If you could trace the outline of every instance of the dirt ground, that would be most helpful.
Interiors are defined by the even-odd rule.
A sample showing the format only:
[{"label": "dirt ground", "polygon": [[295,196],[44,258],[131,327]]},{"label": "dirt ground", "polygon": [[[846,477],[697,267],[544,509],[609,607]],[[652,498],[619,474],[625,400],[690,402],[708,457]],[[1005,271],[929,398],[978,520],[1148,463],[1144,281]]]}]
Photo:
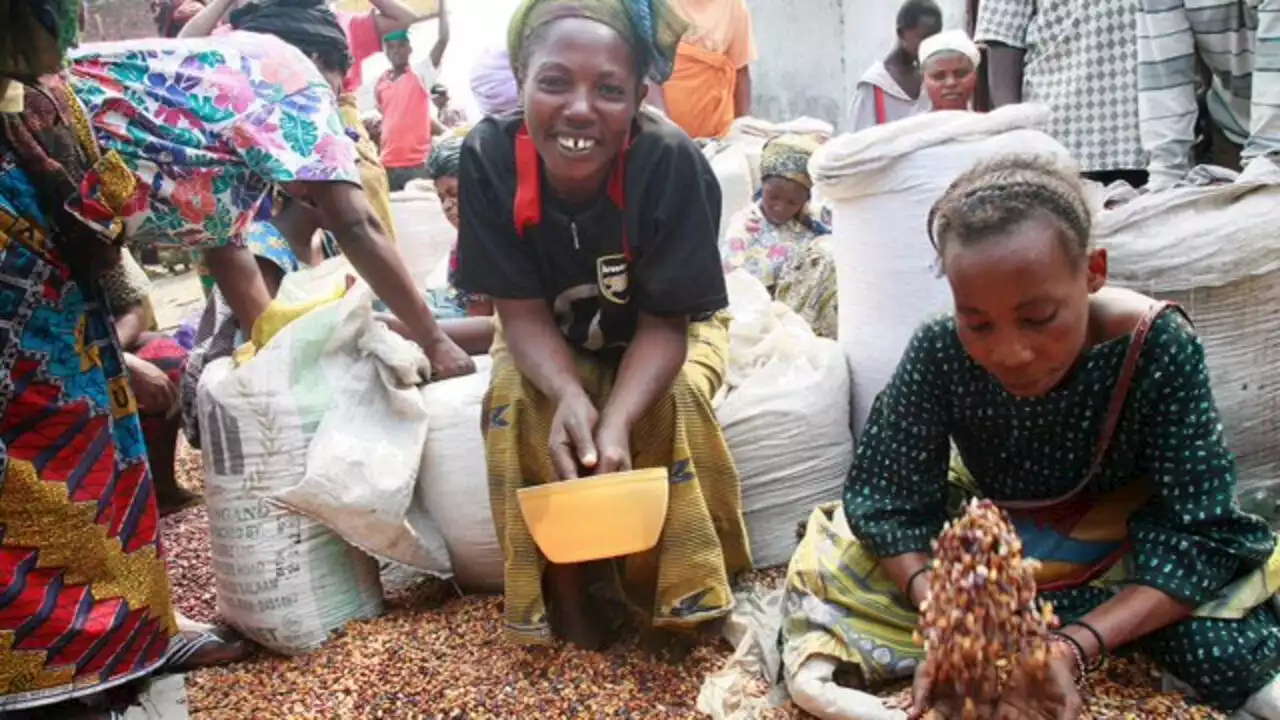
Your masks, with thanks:
[{"label": "dirt ground", "polygon": [[204,297],[197,274],[193,269],[178,275],[172,275],[163,269],[150,267],[146,269],[153,283],[152,300],[156,313],[159,329],[167,331],[176,328],[188,317],[202,308],[204,303]]}]

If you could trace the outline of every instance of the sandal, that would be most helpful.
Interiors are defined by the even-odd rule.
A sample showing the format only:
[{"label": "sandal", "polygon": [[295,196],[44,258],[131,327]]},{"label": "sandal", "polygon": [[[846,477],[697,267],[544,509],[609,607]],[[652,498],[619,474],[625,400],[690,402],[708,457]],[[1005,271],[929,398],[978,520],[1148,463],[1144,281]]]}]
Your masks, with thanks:
[{"label": "sandal", "polygon": [[168,673],[185,673],[196,669],[224,665],[244,660],[250,653],[250,647],[243,637],[229,628],[216,627],[208,630],[184,631],[174,639],[162,671]]}]

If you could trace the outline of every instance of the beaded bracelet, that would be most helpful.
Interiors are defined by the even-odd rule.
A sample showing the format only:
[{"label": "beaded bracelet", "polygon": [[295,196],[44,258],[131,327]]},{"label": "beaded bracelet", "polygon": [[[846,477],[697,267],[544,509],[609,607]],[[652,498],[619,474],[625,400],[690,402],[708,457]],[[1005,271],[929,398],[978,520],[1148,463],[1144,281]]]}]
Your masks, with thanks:
[{"label": "beaded bracelet", "polygon": [[1050,639],[1064,644],[1069,648],[1076,662],[1077,675],[1076,684],[1078,685],[1084,682],[1085,677],[1088,667],[1085,658],[1085,654],[1082,647],[1078,641],[1070,636],[1060,631],[1055,631],[1050,634]]}]

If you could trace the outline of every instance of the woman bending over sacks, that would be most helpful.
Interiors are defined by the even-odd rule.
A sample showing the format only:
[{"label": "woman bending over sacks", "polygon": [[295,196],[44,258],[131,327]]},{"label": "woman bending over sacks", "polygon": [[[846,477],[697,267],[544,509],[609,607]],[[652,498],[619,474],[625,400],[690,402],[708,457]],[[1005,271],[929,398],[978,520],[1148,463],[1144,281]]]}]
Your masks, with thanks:
[{"label": "woman bending over sacks", "polygon": [[[853,666],[867,687],[916,672],[912,718],[932,710],[944,718],[958,718],[959,701],[918,669],[923,651],[910,638],[929,583],[930,544],[966,494],[989,498],[1009,512],[1029,556],[1038,559],[1039,598],[1051,602],[1065,624],[1053,637],[1047,681],[1033,685],[1016,675],[996,708],[981,708],[979,718],[1073,719],[1081,715],[1080,676],[1107,654],[1138,649],[1195,690],[1201,701],[1244,718],[1279,718],[1280,626],[1270,596],[1280,577],[1274,533],[1258,518],[1241,512],[1235,499],[1236,475],[1210,387],[1203,346],[1180,309],[1135,293],[1106,287],[1107,253],[1089,246],[1091,214],[1076,176],[1042,158],[1004,155],[962,174],[934,207],[930,227],[954,298],[955,312],[919,328],[892,379],[873,405],[845,491],[844,507],[853,538],[822,582],[792,573],[790,592],[820,596],[826,614],[807,613],[790,621],[784,659],[792,671],[809,658],[825,656]],[[948,472],[953,445],[965,469]]]},{"label": "woman bending over sacks", "polygon": [[542,558],[516,506],[515,491],[523,486],[638,467],[670,467],[670,504],[661,541],[654,551],[605,565],[618,571],[628,599],[659,628],[687,628],[726,615],[734,604],[729,581],[751,564],[741,506],[739,479],[712,410],[711,399],[723,381],[728,346],[725,289],[717,245],[721,198],[714,172],[692,141],[670,122],[641,111],[648,75],[657,83],[668,76],[683,23],[662,0],[525,0],[514,15],[509,34],[510,54],[522,88],[523,112],[484,119],[468,135],[460,160],[459,286],[492,297],[502,332],[495,342],[492,384],[485,405],[485,433],[493,512],[505,558],[505,619],[508,638],[521,643],[549,643],[552,633],[590,647],[604,642],[598,618],[590,617],[584,566],[552,566]]}]

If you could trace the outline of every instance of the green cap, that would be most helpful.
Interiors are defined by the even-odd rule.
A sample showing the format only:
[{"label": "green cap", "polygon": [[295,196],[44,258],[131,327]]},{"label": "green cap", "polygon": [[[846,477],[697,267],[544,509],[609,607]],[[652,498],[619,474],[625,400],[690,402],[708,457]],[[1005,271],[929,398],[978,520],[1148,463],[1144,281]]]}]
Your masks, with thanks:
[{"label": "green cap", "polygon": [[409,41],[409,35],[407,30],[399,30],[389,33],[383,37],[383,42],[392,41]]}]

